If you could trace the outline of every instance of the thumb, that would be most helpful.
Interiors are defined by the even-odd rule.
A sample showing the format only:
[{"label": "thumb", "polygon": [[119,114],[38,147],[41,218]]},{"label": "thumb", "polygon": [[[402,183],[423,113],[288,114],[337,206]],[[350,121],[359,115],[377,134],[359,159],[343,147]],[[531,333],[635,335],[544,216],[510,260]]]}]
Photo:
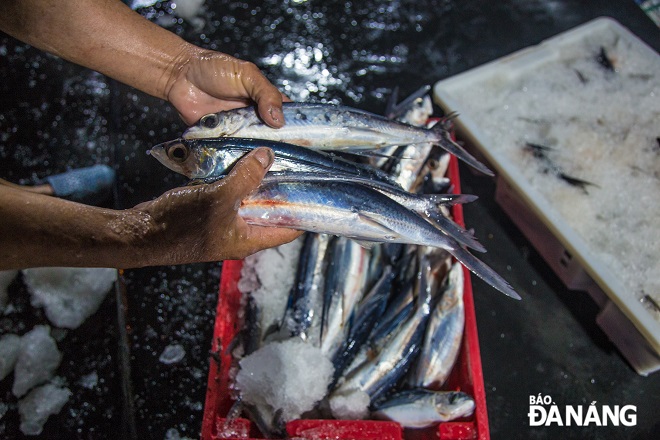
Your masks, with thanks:
[{"label": "thumb", "polygon": [[264,176],[274,161],[274,153],[270,148],[264,147],[260,147],[255,149],[242,158],[233,168],[229,175],[223,180],[223,186],[228,186],[232,188],[234,193],[240,201],[252,193],[259,185]]}]

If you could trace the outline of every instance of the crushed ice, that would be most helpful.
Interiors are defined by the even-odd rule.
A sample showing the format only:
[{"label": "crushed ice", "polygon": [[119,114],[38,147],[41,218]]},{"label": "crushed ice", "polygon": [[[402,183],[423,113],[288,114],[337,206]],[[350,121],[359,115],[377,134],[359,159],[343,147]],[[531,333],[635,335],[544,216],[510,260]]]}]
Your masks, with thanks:
[{"label": "crushed ice", "polygon": [[75,329],[90,316],[96,312],[112,287],[117,275],[116,269],[102,268],[35,268],[23,270],[24,281],[32,294],[31,303],[33,307],[44,307],[46,315],[52,324],[58,327],[71,329]]},{"label": "crushed ice", "polygon": [[179,362],[184,359],[186,354],[185,350],[183,346],[179,344],[173,344],[166,347],[165,348],[159,357],[159,361],[165,364],[174,364]]},{"label": "crushed ice", "polygon": [[236,377],[236,383],[244,402],[256,405],[266,405],[275,410],[281,410],[281,415],[284,420],[292,420],[300,417],[303,413],[313,409],[314,405],[324,398],[334,370],[331,362],[321,353],[320,349],[297,339],[291,339],[286,341],[267,344],[239,362],[241,368]]}]

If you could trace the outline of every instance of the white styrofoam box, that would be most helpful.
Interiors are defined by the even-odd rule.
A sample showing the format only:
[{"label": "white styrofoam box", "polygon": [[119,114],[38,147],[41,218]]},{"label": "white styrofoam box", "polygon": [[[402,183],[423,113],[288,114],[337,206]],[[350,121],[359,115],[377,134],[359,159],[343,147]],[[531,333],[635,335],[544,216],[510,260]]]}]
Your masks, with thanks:
[{"label": "white styrofoam box", "polygon": [[[652,57],[658,57],[657,53],[619,23],[609,18],[599,18],[533,46],[439,82],[434,85],[434,98],[446,113],[458,112],[459,116],[455,121],[458,135],[493,167],[498,176],[497,197],[499,203],[526,235],[568,288],[588,291],[602,309],[597,321],[639,374],[645,375],[660,369],[660,322],[625,286],[623,281],[597,257],[588,244],[565,220],[556,208],[526,181],[522,170],[504,155],[489,147],[492,143],[480,127],[479,118],[471,114],[462,99],[460,91],[486,81],[516,82],[523,74],[546,67],[549,62],[559,62],[563,50],[587,38],[592,38],[604,32],[615,33],[618,37]],[[625,189],[625,182],[616,182],[619,187]],[[553,105],[551,101],[543,105]]]}]

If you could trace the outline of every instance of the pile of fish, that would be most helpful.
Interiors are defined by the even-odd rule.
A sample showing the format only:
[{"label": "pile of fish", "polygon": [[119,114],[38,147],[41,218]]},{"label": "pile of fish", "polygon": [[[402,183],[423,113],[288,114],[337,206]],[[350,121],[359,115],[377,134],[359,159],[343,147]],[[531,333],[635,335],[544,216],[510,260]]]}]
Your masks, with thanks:
[{"label": "pile of fish", "polygon": [[[464,324],[462,264],[497,289],[514,298],[520,298],[507,282],[467,250],[486,251],[473,235],[451,219],[450,206],[475,200],[474,196],[447,193],[452,183],[445,177],[450,152],[483,172],[491,173],[450,138],[448,118],[427,129],[424,125],[431,111],[430,98],[415,96],[403,117],[407,122],[397,121],[345,107],[317,104],[284,103],[285,127],[274,131],[260,122],[253,109],[242,109],[205,116],[197,125],[188,129],[181,138],[155,146],[150,153],[166,166],[198,182],[211,182],[223,177],[244,154],[259,146],[271,147],[276,159],[257,192],[244,201],[238,213],[250,223],[306,230],[294,279],[281,319],[274,326],[262,321],[263,312],[247,292],[242,316],[244,330],[234,343],[240,345],[239,355],[244,359],[270,344],[295,338],[315,346],[332,364],[333,373],[328,379],[326,395],[313,408],[314,417],[357,418],[371,417],[397,421],[405,427],[418,428],[471,415],[475,408],[472,397],[461,391],[443,390],[460,350]],[[264,434],[275,437],[281,434],[285,420],[280,408],[242,400],[238,395],[239,409],[246,412]],[[404,113],[395,109],[388,115]]]},{"label": "pile of fish", "polygon": [[[238,213],[249,223],[265,226],[276,226],[349,237],[368,247],[380,242],[423,245],[444,248],[475,274],[506,295],[519,299],[518,295],[504,279],[468,251],[468,247],[481,252],[485,250],[469,232],[447,218],[443,211],[444,203],[467,201],[459,197],[448,202],[436,195],[419,195],[402,187],[401,182],[415,183],[434,173],[427,169],[423,175],[408,170],[416,168],[419,173],[426,166],[433,146],[438,146],[481,171],[492,174],[488,169],[452,140],[445,120],[431,128],[419,127],[351,108],[326,104],[284,103],[286,125],[279,129],[269,128],[259,120],[254,108],[243,108],[205,116],[198,124],[185,131],[182,138],[154,146],[149,152],[167,167],[196,181],[209,182],[222,178],[243,155],[259,146],[268,146],[275,152],[275,162],[259,189],[242,203]],[[379,158],[398,157],[398,167],[403,168],[399,182],[385,171],[369,164],[362,164],[339,156],[337,152],[369,154]],[[391,165],[392,159],[382,166]]]}]

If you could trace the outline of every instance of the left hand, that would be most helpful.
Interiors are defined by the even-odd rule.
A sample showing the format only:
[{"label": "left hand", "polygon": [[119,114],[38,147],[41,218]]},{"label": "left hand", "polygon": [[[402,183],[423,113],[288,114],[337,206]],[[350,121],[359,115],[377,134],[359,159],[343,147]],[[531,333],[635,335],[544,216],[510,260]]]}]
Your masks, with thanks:
[{"label": "left hand", "polygon": [[188,45],[171,72],[171,78],[168,82],[167,98],[178,111],[185,122],[190,125],[196,122],[203,116],[210,113],[242,107],[256,103],[259,115],[268,126],[279,128],[284,125],[284,117],[282,111],[282,100],[289,100],[277,90],[253,63],[235,58],[226,54]]}]

